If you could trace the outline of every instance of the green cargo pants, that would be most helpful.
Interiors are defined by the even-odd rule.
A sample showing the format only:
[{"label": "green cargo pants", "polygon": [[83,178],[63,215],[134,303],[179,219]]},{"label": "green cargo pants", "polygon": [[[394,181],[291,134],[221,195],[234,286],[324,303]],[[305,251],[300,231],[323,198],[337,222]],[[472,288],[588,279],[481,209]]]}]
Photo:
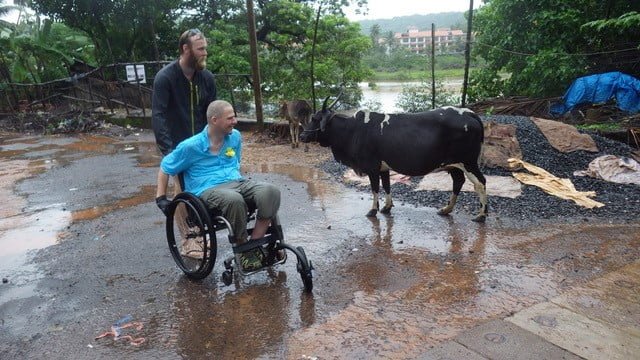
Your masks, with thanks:
[{"label": "green cargo pants", "polygon": [[271,219],[276,216],[280,205],[280,190],[272,184],[250,180],[242,180],[221,184],[206,190],[200,196],[210,209],[218,209],[231,225],[235,235],[237,243],[245,243],[248,237],[247,226],[247,216],[249,209],[257,209],[256,215],[257,219]]}]

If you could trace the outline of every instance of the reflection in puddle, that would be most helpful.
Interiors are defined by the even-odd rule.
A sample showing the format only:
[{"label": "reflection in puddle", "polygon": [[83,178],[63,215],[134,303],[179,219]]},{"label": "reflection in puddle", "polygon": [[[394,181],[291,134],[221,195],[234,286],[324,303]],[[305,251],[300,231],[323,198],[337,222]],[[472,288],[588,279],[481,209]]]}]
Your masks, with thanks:
[{"label": "reflection in puddle", "polygon": [[302,166],[287,164],[265,164],[267,163],[256,166],[243,166],[242,171],[249,173],[253,172],[266,173],[276,173],[286,175],[295,181],[307,183],[308,188],[307,190],[309,195],[315,198],[322,197],[327,193],[328,187],[325,181],[328,177],[322,170],[306,166]]},{"label": "reflection in puddle", "polygon": [[25,216],[21,222],[22,226],[6,231],[0,238],[0,247],[4,255],[10,255],[23,252],[32,249],[39,249],[56,243],[58,239],[58,232],[68,224],[70,216],[69,212],[56,208],[51,208],[40,211],[32,212]]}]

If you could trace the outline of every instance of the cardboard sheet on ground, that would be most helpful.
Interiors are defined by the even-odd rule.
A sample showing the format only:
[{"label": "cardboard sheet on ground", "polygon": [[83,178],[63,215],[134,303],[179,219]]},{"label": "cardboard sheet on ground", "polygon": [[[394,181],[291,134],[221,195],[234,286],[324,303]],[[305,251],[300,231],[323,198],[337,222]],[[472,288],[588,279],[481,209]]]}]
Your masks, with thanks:
[{"label": "cardboard sheet on ground", "polygon": [[499,124],[492,121],[484,123],[484,141],[480,163],[489,167],[496,167],[509,168],[508,159],[513,158],[522,159],[522,152],[516,136],[516,126],[511,124]]},{"label": "cardboard sheet on ground", "polygon": [[536,186],[540,188],[545,192],[563,199],[574,201],[577,204],[586,208],[597,208],[605,205],[590,198],[597,194],[593,191],[577,191],[572,183],[569,179],[559,178],[549,173],[543,169],[521,160],[511,158],[508,163],[513,164],[514,168],[522,167],[531,173],[517,172],[511,173],[514,177],[524,184]]},{"label": "cardboard sheet on ground", "polygon": [[598,152],[597,146],[594,140],[589,135],[579,133],[577,129],[573,126],[556,121],[532,117],[532,120],[555,149],[564,153],[570,152],[578,150],[583,150],[591,152]]},{"label": "cardboard sheet on ground", "polygon": [[[495,196],[511,198],[515,198],[521,195],[521,185],[518,181],[511,177],[505,176],[485,176],[486,180],[487,194],[490,196]],[[414,190],[427,190],[452,191],[452,180],[450,176],[447,172],[436,172],[425,175],[418,185]],[[461,191],[471,192],[475,191],[472,183],[467,180],[463,185]]]},{"label": "cardboard sheet on ground", "polygon": [[604,155],[592,160],[588,166],[588,169],[574,172],[574,175],[579,176],[589,176],[595,178],[602,179],[609,182],[624,184],[633,184],[640,185],[640,164],[633,159],[624,157],[621,158],[613,155]]},{"label": "cardboard sheet on ground", "polygon": [[[487,184],[487,194],[490,196],[496,196],[514,198],[521,194],[521,185],[518,181],[511,177],[503,176],[486,176]],[[423,190],[452,191],[452,180],[450,176],[447,172],[442,171],[440,172],[434,172],[424,176],[414,189],[414,191]],[[369,186],[369,181],[367,176],[363,177],[357,176],[353,170],[350,169],[345,172],[344,176],[345,180],[365,186]],[[391,183],[401,182],[411,186],[410,177],[392,172],[391,173]],[[462,191],[472,192],[475,191],[472,183],[467,180],[462,187]]]}]

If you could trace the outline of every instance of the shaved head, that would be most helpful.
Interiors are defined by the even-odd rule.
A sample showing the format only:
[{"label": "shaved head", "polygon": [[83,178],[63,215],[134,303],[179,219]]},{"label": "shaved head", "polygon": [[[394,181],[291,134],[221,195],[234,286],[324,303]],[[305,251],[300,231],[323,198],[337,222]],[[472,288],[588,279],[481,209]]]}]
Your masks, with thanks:
[{"label": "shaved head", "polygon": [[228,102],[224,100],[216,100],[212,102],[211,102],[207,109],[206,115],[208,120],[209,120],[213,117],[219,118],[223,115],[224,111],[228,108],[232,108],[232,105]]}]

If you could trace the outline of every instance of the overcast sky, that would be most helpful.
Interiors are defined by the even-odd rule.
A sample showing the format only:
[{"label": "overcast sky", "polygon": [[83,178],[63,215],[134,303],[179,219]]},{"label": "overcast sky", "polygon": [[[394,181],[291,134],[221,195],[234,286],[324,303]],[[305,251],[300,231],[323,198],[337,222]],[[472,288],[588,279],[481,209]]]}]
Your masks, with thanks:
[{"label": "overcast sky", "polygon": [[[412,15],[417,14],[421,15],[435,13],[458,11],[463,12],[469,10],[470,0],[368,0],[368,4],[369,11],[367,15],[355,15],[355,7],[351,7],[345,10],[346,15],[350,20],[355,21],[366,19],[380,19],[391,18],[399,16]],[[481,0],[474,0],[474,8],[478,8],[481,4]]]}]

